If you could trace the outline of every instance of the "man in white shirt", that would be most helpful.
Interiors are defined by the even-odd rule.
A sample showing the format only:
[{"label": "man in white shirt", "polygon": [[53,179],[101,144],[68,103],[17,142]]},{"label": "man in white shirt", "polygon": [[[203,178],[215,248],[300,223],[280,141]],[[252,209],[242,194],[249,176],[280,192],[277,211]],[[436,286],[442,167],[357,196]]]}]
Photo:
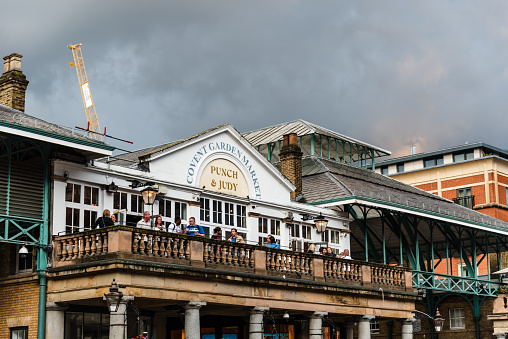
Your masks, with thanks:
[{"label": "man in white shirt", "polygon": [[177,217],[174,223],[170,223],[167,227],[167,232],[180,234],[182,233],[181,224],[181,218],[179,217]]},{"label": "man in white shirt", "polygon": [[344,253],[341,257],[342,259],[353,260],[348,249],[346,249],[345,248]]},{"label": "man in white shirt", "polygon": [[140,228],[144,228],[151,229],[150,216],[151,218],[150,212],[146,211],[144,213],[144,218],[139,221],[138,222],[136,226]]}]

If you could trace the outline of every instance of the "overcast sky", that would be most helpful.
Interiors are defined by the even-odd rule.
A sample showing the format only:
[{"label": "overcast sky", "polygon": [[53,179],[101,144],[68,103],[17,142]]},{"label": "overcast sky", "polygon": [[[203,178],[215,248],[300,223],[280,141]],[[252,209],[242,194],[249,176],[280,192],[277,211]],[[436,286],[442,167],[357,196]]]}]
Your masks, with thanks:
[{"label": "overcast sky", "polygon": [[61,125],[86,127],[86,120],[75,70],[67,64],[73,57],[67,45],[81,43],[88,77],[101,128],[107,127],[108,134],[134,141],[133,145],[110,141],[115,146],[133,150],[177,140],[229,121],[241,133],[300,118],[392,151],[394,155],[408,155],[412,145],[420,152],[480,141],[507,149],[508,69],[508,1],[296,1],[290,0],[214,1],[99,1],[82,1],[33,1],[30,6],[24,1],[3,2],[0,24],[0,53],[4,56],[15,52],[23,55],[22,68],[30,82],[27,92],[26,113]]}]

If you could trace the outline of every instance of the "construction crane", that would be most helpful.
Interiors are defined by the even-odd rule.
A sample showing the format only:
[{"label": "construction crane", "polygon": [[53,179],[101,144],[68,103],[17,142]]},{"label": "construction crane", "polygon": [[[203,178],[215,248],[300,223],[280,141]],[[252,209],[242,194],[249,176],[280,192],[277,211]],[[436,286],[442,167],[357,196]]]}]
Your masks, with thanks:
[{"label": "construction crane", "polygon": [[103,141],[103,135],[100,130],[99,123],[95,108],[91,94],[84,63],[82,54],[81,49],[82,44],[77,44],[75,45],[70,45],[69,47],[72,51],[74,62],[69,62],[71,67],[75,66],[80,87],[84,106],[88,123],[87,130],[91,138]]}]

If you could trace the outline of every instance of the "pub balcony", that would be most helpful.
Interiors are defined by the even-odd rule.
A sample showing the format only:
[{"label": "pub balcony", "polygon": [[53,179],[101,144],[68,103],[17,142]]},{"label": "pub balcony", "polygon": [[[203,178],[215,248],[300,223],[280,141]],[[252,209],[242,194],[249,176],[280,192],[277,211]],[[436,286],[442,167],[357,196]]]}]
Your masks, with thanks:
[{"label": "pub balcony", "polygon": [[58,272],[85,265],[90,266],[117,259],[128,260],[146,265],[174,264],[181,269],[185,267],[236,272],[241,272],[254,276],[276,277],[305,282],[312,281],[346,285],[361,286],[367,290],[386,291],[413,292],[411,270],[407,268],[323,256],[286,250],[268,248],[263,246],[244,244],[138,228],[129,226],[113,226],[111,227],[53,237],[54,247],[51,274],[57,276]]}]

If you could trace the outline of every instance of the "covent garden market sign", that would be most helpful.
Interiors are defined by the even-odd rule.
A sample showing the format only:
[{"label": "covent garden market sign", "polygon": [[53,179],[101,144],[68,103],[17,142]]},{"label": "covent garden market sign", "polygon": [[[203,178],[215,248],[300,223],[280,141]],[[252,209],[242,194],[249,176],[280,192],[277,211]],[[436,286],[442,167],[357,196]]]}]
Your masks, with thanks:
[{"label": "covent garden market sign", "polygon": [[[211,161],[206,165],[202,172],[199,182],[199,187],[204,187],[208,190],[236,196],[245,197],[249,196],[249,191],[246,179],[243,173],[233,162],[223,158],[219,158]],[[211,142],[200,147],[192,158],[187,171],[187,184],[194,184],[198,166],[205,157],[215,153],[223,153],[230,154],[237,159],[244,165],[249,178],[252,180],[256,199],[261,199],[261,191],[258,177],[256,172],[253,168],[254,163],[247,153],[238,147],[225,142]]]}]

